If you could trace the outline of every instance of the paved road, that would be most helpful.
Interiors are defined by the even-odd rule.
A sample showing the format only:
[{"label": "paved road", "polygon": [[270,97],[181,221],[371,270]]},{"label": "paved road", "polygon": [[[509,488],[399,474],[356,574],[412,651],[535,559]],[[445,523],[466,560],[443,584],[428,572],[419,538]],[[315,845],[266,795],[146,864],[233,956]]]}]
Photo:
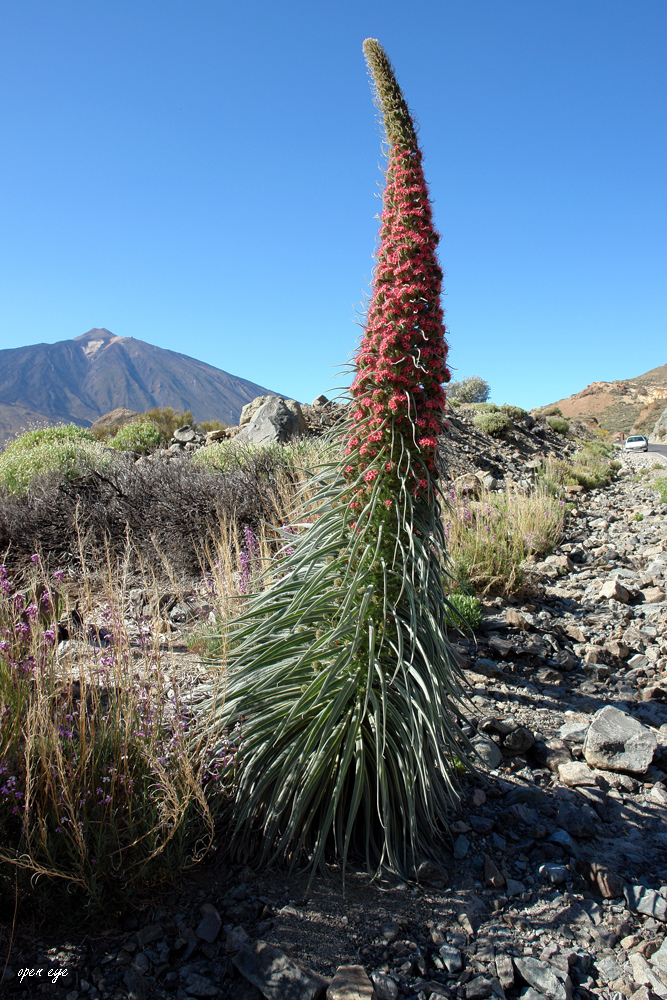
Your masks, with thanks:
[{"label": "paved road", "polygon": [[655,452],[667,458],[667,444],[659,444],[649,443],[649,452]]}]

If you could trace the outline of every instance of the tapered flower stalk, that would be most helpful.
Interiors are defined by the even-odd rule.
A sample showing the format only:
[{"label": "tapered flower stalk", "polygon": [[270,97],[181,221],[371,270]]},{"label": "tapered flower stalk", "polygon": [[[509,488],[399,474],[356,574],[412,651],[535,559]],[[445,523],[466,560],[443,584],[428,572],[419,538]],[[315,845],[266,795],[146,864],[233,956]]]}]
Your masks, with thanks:
[{"label": "tapered flower stalk", "polygon": [[343,460],[316,471],[317,493],[309,519],[268,572],[264,591],[254,595],[232,632],[225,699],[219,698],[218,717],[230,731],[242,716],[241,736],[234,753],[233,850],[246,859],[269,860],[279,856],[317,868],[328,856],[364,855],[371,872],[384,863],[409,876],[424,856],[437,857],[455,789],[453,775],[468,746],[455,721],[462,683],[447,637],[446,558],[437,487],[437,439],[443,417],[446,345],[439,298],[442,275],[435,254],[437,242],[413,122],[387,57],[377,41],[366,40],[364,47],[384,122],[389,154],[377,263],[364,336],[355,360],[356,373],[352,387],[353,413],[331,445],[345,452]]}]

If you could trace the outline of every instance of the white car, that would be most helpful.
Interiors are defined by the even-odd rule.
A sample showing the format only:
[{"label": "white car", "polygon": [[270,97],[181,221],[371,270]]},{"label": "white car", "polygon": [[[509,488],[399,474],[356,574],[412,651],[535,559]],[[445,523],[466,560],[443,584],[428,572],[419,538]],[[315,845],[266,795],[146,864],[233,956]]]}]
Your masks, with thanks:
[{"label": "white car", "polygon": [[631,436],[626,439],[624,446],[624,450],[629,451],[648,451],[648,441],[646,437],[642,436]]}]

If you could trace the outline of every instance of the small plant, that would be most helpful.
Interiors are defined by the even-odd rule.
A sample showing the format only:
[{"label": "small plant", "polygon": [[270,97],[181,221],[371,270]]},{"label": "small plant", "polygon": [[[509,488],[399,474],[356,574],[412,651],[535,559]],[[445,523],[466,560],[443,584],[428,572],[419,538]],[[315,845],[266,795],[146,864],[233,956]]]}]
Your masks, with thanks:
[{"label": "small plant", "polygon": [[639,522],[644,520],[644,515],[641,513],[635,513],[633,516],[633,521]]},{"label": "small plant", "polygon": [[650,468],[654,471],[659,471],[664,469],[665,467],[662,463],[658,462],[655,462]]},{"label": "small plant", "polygon": [[563,415],[561,409],[557,406],[554,405],[543,408],[540,412],[543,417],[558,416],[562,417]]},{"label": "small plant", "polygon": [[160,427],[153,421],[142,418],[120,428],[113,438],[109,442],[110,446],[120,451],[126,451],[141,454],[146,454],[155,450],[164,440]]},{"label": "small plant", "polygon": [[37,478],[57,472],[69,480],[95,469],[104,469],[113,465],[113,456],[96,440],[89,430],[70,424],[27,432],[8,444],[0,456],[0,487],[10,493],[25,493]]},{"label": "small plant", "polygon": [[569,422],[561,416],[551,415],[547,417],[547,423],[551,429],[560,434],[567,434],[569,430],[570,426]]},{"label": "small plant", "polygon": [[654,480],[652,486],[659,492],[661,501],[663,503],[667,503],[667,478],[659,478]]},{"label": "small plant", "polygon": [[461,631],[476,631],[480,626],[482,617],[481,604],[476,596],[456,591],[448,596],[447,620],[452,627]]},{"label": "small plant", "polygon": [[482,431],[492,436],[502,436],[513,428],[513,424],[510,418],[504,413],[498,411],[496,412],[487,412],[479,413],[474,417],[473,422],[476,427]]},{"label": "small plant", "polygon": [[500,406],[500,410],[513,420],[519,420],[528,416],[528,412],[524,408],[509,404],[504,404]]}]

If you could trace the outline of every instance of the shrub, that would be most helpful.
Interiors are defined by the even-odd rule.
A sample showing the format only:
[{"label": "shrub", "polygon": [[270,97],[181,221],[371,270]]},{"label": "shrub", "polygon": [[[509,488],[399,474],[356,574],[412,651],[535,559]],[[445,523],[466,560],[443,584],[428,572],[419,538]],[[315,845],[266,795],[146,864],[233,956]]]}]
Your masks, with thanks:
[{"label": "shrub", "polygon": [[207,737],[192,738],[188,712],[180,701],[177,682],[162,670],[160,644],[144,623],[141,661],[134,659],[123,623],[122,595],[112,586],[107,618],[110,642],[105,648],[96,647],[79,660],[74,652],[56,655],[59,624],[76,636],[77,622],[67,613],[66,600],[58,592],[59,582],[36,578],[27,590],[15,588],[0,565],[0,884],[13,887],[15,876],[26,891],[36,886],[50,905],[71,905],[73,891],[96,913],[107,913],[138,887],[152,885],[199,858],[212,838],[213,822],[204,792]]},{"label": "shrub", "polygon": [[547,423],[551,429],[560,434],[566,434],[569,430],[569,422],[564,418],[556,416],[547,416]]},{"label": "shrub", "polygon": [[193,416],[190,410],[181,412],[175,411],[170,407],[165,407],[159,408],[157,407],[144,412],[142,419],[153,423],[157,425],[160,431],[161,439],[162,443],[168,443],[171,439],[175,430],[184,426],[195,426]]},{"label": "shrub", "polygon": [[478,376],[472,376],[457,382],[453,381],[448,384],[446,392],[448,397],[451,401],[455,400],[460,403],[478,403],[487,401],[490,393],[489,383]]},{"label": "shrub", "polygon": [[562,412],[558,406],[552,405],[542,409],[540,412],[542,416],[546,417],[551,416],[563,416]]},{"label": "shrub", "polygon": [[202,421],[198,424],[199,430],[203,433],[207,433],[213,431],[226,429],[227,425],[217,420]]},{"label": "shrub", "polygon": [[495,436],[501,436],[513,428],[512,422],[506,414],[498,411],[494,412],[480,413],[475,416],[473,422],[476,427],[485,433]]},{"label": "shrub", "polygon": [[155,450],[163,441],[163,436],[159,426],[154,421],[141,418],[141,419],[125,425],[121,427],[109,443],[113,447],[119,450],[132,452],[140,454],[146,454]]},{"label": "shrub", "polygon": [[500,408],[500,410],[513,420],[519,420],[528,416],[528,412],[524,409],[520,407],[509,404],[503,404]]},{"label": "shrub", "polygon": [[74,425],[63,425],[27,432],[8,444],[5,450],[0,455],[0,487],[10,493],[25,493],[37,479],[51,473],[57,473],[69,480],[95,469],[100,470],[110,468],[114,460],[113,454],[96,441],[89,430]]},{"label": "shrub", "polygon": [[499,408],[496,404],[488,402],[482,402],[478,403],[464,404],[467,411],[484,412],[498,412]]},{"label": "shrub", "polygon": [[248,523],[257,532],[262,523],[284,524],[295,505],[295,490],[304,478],[296,463],[290,468],[282,458],[291,451],[278,445],[276,449],[255,450],[222,473],[195,461],[177,459],[154,461],[140,465],[118,461],[107,469],[69,478],[54,474],[34,481],[30,491],[0,495],[0,551],[7,551],[9,560],[25,560],[34,552],[42,552],[50,562],[80,561],[80,548],[87,558],[96,558],[107,543],[112,553],[125,554],[128,536],[132,544],[131,561],[142,560],[159,572],[164,558],[175,573],[199,576],[204,551],[219,533],[221,523],[241,526]]}]

